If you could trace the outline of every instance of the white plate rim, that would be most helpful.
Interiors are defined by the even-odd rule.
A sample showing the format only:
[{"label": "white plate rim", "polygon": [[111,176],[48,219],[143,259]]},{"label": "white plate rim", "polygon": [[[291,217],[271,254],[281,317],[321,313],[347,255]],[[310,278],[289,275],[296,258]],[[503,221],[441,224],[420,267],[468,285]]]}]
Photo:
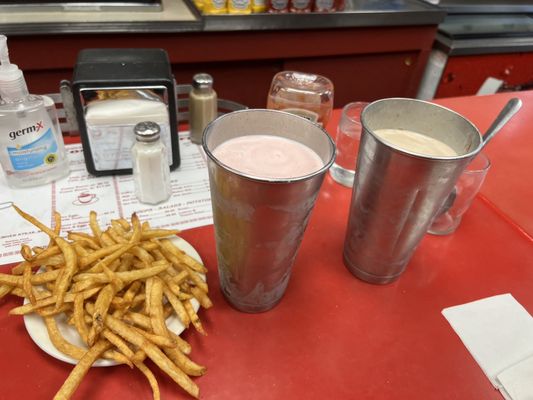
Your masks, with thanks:
[{"label": "white plate rim", "polygon": [[[43,319],[37,313],[30,313],[23,316],[25,327],[30,337],[39,348],[52,357],[70,364],[76,365],[79,361],[68,356],[58,350],[52,343],[49,337],[46,326]],[[87,348],[73,326],[67,325],[64,314],[55,317],[58,328],[65,339],[74,345],[85,349]],[[172,242],[188,255],[203,264],[202,259],[194,247],[183,238],[176,236],[171,238]],[[170,330],[177,335],[181,334],[186,328],[174,314],[167,319],[167,325]],[[99,359],[92,365],[98,367],[105,367],[117,365],[116,361],[105,359]],[[200,305],[198,301],[193,298],[191,303],[196,313],[199,309]],[[207,277],[203,274],[199,274],[205,281]],[[29,301],[25,298],[24,305]]]}]

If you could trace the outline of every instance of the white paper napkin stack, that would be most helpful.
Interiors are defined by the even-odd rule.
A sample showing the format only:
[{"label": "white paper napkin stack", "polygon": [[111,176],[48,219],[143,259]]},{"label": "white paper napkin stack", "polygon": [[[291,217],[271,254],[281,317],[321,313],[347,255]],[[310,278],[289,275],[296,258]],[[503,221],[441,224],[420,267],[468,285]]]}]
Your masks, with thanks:
[{"label": "white paper napkin stack", "polygon": [[507,400],[533,400],[533,317],[514,298],[511,294],[504,294],[444,309],[442,313],[492,383],[502,394]]}]

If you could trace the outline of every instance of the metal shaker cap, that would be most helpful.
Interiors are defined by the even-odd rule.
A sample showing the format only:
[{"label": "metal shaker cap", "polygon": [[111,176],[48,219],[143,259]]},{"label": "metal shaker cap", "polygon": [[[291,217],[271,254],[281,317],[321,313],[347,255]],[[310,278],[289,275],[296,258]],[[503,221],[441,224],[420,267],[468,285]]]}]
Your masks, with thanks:
[{"label": "metal shaker cap", "polygon": [[204,73],[198,73],[193,76],[193,84],[192,84],[195,89],[208,89],[212,88],[214,82],[213,78],[210,74]]},{"label": "metal shaker cap", "polygon": [[137,141],[146,143],[153,142],[158,140],[160,136],[160,128],[158,124],[154,122],[150,121],[146,121],[135,124],[134,131]]}]

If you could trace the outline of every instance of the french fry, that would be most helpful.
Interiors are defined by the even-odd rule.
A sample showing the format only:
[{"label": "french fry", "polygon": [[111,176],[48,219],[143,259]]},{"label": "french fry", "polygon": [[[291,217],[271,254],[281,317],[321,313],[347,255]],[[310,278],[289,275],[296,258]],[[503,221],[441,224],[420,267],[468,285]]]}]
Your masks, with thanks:
[{"label": "french fry", "polygon": [[142,237],[142,240],[146,240],[150,239],[161,238],[172,236],[174,236],[180,233],[180,231],[179,230],[157,229],[143,229],[141,237]]},{"label": "french fry", "polygon": [[88,343],[91,347],[95,343],[98,338],[99,333],[103,330],[105,317],[107,313],[112,300],[118,288],[114,285],[108,284],[100,291],[94,305],[94,311],[92,315],[92,325],[88,337]]},{"label": "french fry", "polygon": [[58,255],[54,256],[51,256],[45,259],[39,260],[35,260],[32,262],[32,266],[36,264],[43,266],[46,266],[61,267],[65,265],[65,259],[63,255]]},{"label": "french fry", "polygon": [[116,362],[118,364],[123,364],[127,365],[131,368],[133,368],[133,363],[125,356],[121,353],[117,351],[113,350],[108,350],[103,353],[102,357],[109,360]]},{"label": "french fry", "polygon": [[[57,299],[55,295],[50,296],[37,300],[33,303],[29,303],[12,309],[9,312],[10,315],[24,315],[33,312],[37,311],[39,309],[56,303]],[[65,303],[72,303],[78,295],[81,296],[82,300],[88,299],[98,292],[99,288],[93,289],[95,288],[77,294],[71,293],[67,293],[65,297]]]},{"label": "french fry", "polygon": [[[126,231],[122,225],[118,220],[114,219],[113,219],[109,222],[111,222],[111,225],[114,231],[121,236],[124,236],[126,233]],[[128,226],[129,228],[129,223]]]},{"label": "french fry", "polygon": [[83,355],[61,387],[54,397],[54,400],[67,400],[71,397],[94,362],[99,358],[102,353],[111,347],[110,343],[104,340],[97,343],[86,352]]},{"label": "french fry", "polygon": [[[124,321],[138,326],[144,329],[150,329],[151,325],[150,318],[143,314],[133,312],[129,312],[124,315]],[[191,350],[190,344],[180,337],[172,332],[169,332],[171,337],[176,343],[177,347],[185,354],[190,354]]]},{"label": "french fry", "polygon": [[137,347],[143,349],[151,360],[182,388],[193,397],[198,398],[199,394],[199,387],[163,353],[160,349],[138,332],[119,320],[110,315],[106,316],[106,325],[113,331]]},{"label": "french fry", "polygon": [[31,248],[27,245],[23,244],[21,247],[21,251],[20,252],[25,261],[30,262],[33,258],[33,256]]},{"label": "french fry", "polygon": [[120,218],[116,220],[122,227],[124,230],[125,231],[127,232],[131,230],[131,227],[129,223],[126,219],[122,218]]},{"label": "french fry", "polygon": [[198,286],[202,290],[207,293],[208,291],[208,287],[206,283],[199,277],[197,273],[193,270],[186,264],[182,262],[179,258],[164,247],[160,245],[160,249],[164,256],[171,262],[173,266],[177,268],[181,271],[187,271],[189,279],[191,279],[197,287]]},{"label": "french fry", "polygon": [[185,308],[181,302],[171,290],[165,285],[163,288],[166,297],[171,305],[174,309],[179,319],[183,325],[187,328],[190,323],[190,319],[188,314]]},{"label": "french fry", "polygon": [[88,342],[89,330],[85,321],[84,296],[80,292],[75,296],[74,303],[73,313],[74,319],[74,324],[80,336],[85,344],[89,343]]},{"label": "french fry", "polygon": [[163,349],[164,353],[182,370],[188,375],[193,376],[201,376],[205,374],[206,368],[194,362],[183,353],[177,348],[167,348]]},{"label": "french fry", "polygon": [[[165,261],[161,262],[154,262],[152,267],[148,268],[129,271],[117,272],[115,273],[116,277],[126,284],[130,283],[136,280],[146,279],[150,277],[155,276],[168,268],[169,264]],[[109,276],[103,272],[99,273],[80,273],[73,279],[77,282],[88,280],[95,282],[104,283],[109,283],[111,280]]]},{"label": "french fry", "polygon": [[0,284],[12,287],[22,287],[23,281],[22,277],[20,276],[12,275],[1,273],[0,274]]},{"label": "french fry", "polygon": [[12,286],[4,285],[0,285],[0,299],[2,298],[11,292],[13,288]]},{"label": "french fry", "polygon": [[163,282],[158,277],[154,277],[150,294],[150,300],[149,315],[151,322],[151,326],[154,333],[161,336],[169,337],[169,335],[164,316],[163,309]]},{"label": "french fry", "polygon": [[61,254],[61,249],[57,246],[51,246],[53,247],[49,247],[42,252],[37,255],[33,261],[34,264],[37,265],[50,257]]},{"label": "french fry", "polygon": [[138,243],[141,241],[142,229],[140,221],[136,213],[132,213],[131,221],[133,229],[131,237],[129,240],[130,243]]},{"label": "french fry", "polygon": [[102,246],[106,247],[107,246],[111,246],[117,244],[106,231],[100,236],[101,243],[102,241]]},{"label": "french fry", "polygon": [[63,353],[70,357],[78,360],[82,358],[86,351],[79,347],[74,345],[66,340],[61,334],[57,326],[56,320],[52,317],[43,317],[51,341],[56,348]]},{"label": "french fry", "polygon": [[21,289],[16,287],[13,287],[11,291],[11,295],[12,294],[16,296],[24,298],[26,297],[26,293]]},{"label": "french fry", "polygon": [[28,261],[23,261],[12,268],[11,273],[11,274],[16,275],[22,275],[25,267],[25,265],[27,262]]},{"label": "french fry", "polygon": [[160,400],[160,393],[159,386],[155,377],[152,372],[143,362],[139,361],[134,361],[134,365],[140,370],[147,379],[149,383],[152,390],[153,398],[155,400]]},{"label": "french fry", "polygon": [[185,300],[183,304],[192,323],[196,330],[203,335],[207,335],[204,329],[196,312],[192,306],[190,300]]},{"label": "french fry", "polygon": [[164,248],[176,256],[184,263],[192,269],[197,272],[206,274],[207,270],[203,265],[174,245],[171,240],[167,239],[162,239],[159,241]]},{"label": "french fry", "polygon": [[89,279],[85,280],[79,281],[71,285],[71,290],[69,290],[73,293],[76,293],[91,289],[92,288],[101,288],[105,286],[105,283],[103,283]]},{"label": "french fry", "polygon": [[112,254],[117,251],[124,250],[124,246],[120,244],[116,244],[108,247],[101,248],[92,253],[91,253],[84,257],[80,258],[79,263],[81,270],[93,263],[103,258]]},{"label": "french fry", "polygon": [[173,348],[177,347],[177,343],[169,337],[149,332],[137,327],[131,328],[139,333],[151,342],[161,348]]},{"label": "french fry", "polygon": [[68,304],[64,304],[62,305],[58,308],[56,303],[56,305],[48,307],[39,308],[36,312],[36,313],[42,317],[52,317],[69,311],[72,307]]},{"label": "french fry", "polygon": [[[54,211],[53,214],[53,222],[54,220],[53,227],[54,231],[56,235],[59,235],[61,230],[62,223],[61,216],[58,211]],[[49,248],[53,247],[54,243],[54,239],[53,241],[50,237],[49,243],[47,247]]]},{"label": "french fry", "polygon": [[148,277],[148,278],[145,282],[145,296],[144,313],[148,315],[149,315],[151,304],[150,306],[151,298],[151,292],[153,285],[153,277]]},{"label": "french fry", "polygon": [[198,287],[192,286],[190,289],[193,295],[198,301],[202,307],[208,309],[212,307],[213,305],[212,301],[210,299],[206,293]]},{"label": "french fry", "polygon": [[77,255],[73,248],[66,241],[59,237],[56,237],[55,240],[58,245],[62,251],[65,258],[65,268],[63,268],[63,272],[59,277],[54,288],[54,293],[58,296],[56,306],[58,309],[63,303],[65,294],[71,281],[74,274],[77,270]]},{"label": "french fry", "polygon": [[158,244],[150,241],[143,241],[145,242],[141,242],[139,247],[140,247],[147,251],[153,251],[153,250],[158,248]]},{"label": "french fry", "polygon": [[111,227],[106,231],[112,239],[116,242],[121,244],[128,243],[127,239],[126,239],[113,227]]},{"label": "french fry", "polygon": [[27,263],[25,266],[23,274],[23,289],[29,299],[31,304],[33,304],[37,301],[33,292],[33,288],[31,284],[31,279],[32,273],[31,264]]},{"label": "french fry", "polygon": [[131,252],[138,258],[142,261],[148,263],[148,264],[152,263],[155,259],[149,252],[142,247],[140,246],[136,246],[132,248]]},{"label": "french fry", "polygon": [[101,238],[102,234],[102,232],[99,225],[97,220],[97,216],[96,212],[92,211],[90,211],[89,218],[89,225],[93,235],[100,244],[103,247],[103,243]]},{"label": "french fry", "polygon": [[78,255],[79,260],[80,259],[84,257],[86,257],[91,253],[85,249],[83,245],[85,243],[81,241],[76,241],[78,242],[74,242],[73,247]]},{"label": "french fry", "polygon": [[122,338],[111,331],[105,328],[102,333],[106,340],[107,340],[117,348],[123,355],[131,361],[135,356],[134,352],[129,348],[126,342]]},{"label": "french fry", "polygon": [[98,240],[91,236],[82,232],[68,232],[67,237],[70,240],[74,242],[82,242],[88,247],[94,250],[98,250],[100,247]]}]

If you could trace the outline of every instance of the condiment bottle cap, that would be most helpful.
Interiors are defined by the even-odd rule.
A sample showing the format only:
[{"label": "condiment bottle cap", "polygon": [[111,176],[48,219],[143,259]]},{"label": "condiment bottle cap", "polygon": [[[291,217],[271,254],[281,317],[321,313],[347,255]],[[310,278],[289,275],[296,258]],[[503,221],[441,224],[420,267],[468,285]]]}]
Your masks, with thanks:
[{"label": "condiment bottle cap", "polygon": [[146,121],[135,124],[134,131],[137,141],[143,142],[147,143],[157,141],[160,135],[160,128],[158,124],[154,122],[150,121]]},{"label": "condiment bottle cap", "polygon": [[212,87],[214,81],[212,76],[206,73],[198,73],[193,76],[193,87],[197,89],[208,89]]}]

